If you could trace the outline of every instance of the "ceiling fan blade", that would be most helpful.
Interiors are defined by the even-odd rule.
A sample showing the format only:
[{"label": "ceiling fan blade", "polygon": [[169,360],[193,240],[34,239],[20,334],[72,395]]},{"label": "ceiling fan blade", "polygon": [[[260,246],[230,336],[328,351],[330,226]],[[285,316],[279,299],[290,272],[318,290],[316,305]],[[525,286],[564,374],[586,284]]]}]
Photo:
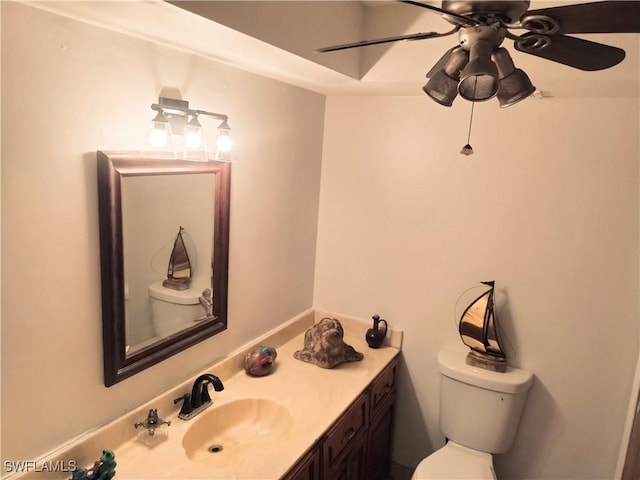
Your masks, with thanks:
[{"label": "ceiling fan blade", "polygon": [[[559,35],[542,35],[527,33],[515,40],[515,46],[516,50],[586,71],[595,71],[609,68],[621,62],[625,57],[625,51],[619,48],[569,36]],[[534,48],[541,39],[546,39],[550,41],[543,48]]]},{"label": "ceiling fan blade", "polygon": [[398,0],[399,2],[431,10],[460,20],[467,25],[478,25],[482,23],[475,19],[462,15],[452,12],[446,10],[441,8],[415,1],[411,0]]},{"label": "ceiling fan blade", "polygon": [[453,34],[460,28],[458,27],[454,28],[454,29],[444,33],[432,32],[419,33],[389,37],[371,40],[338,45],[321,48],[315,51],[322,53],[348,49],[394,42],[400,41],[411,40],[409,41],[441,37]]},{"label": "ceiling fan blade", "polygon": [[558,21],[560,29],[552,33],[557,34],[584,33],[640,33],[640,4],[637,0],[625,1],[615,1],[614,0],[549,8],[530,11],[524,14],[520,21],[525,25],[527,17],[543,16],[550,17]]}]

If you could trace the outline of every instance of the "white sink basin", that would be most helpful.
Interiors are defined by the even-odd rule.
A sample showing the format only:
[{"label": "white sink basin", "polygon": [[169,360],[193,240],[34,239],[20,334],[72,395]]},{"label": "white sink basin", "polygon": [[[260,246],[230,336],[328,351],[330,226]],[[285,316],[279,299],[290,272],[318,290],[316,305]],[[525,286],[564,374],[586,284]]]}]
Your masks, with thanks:
[{"label": "white sink basin", "polygon": [[293,424],[293,419],[287,407],[268,399],[241,399],[217,406],[215,404],[192,420],[193,424],[184,435],[182,445],[188,458],[192,461],[214,467],[225,467],[242,464],[263,453],[277,451],[277,443],[287,438]]}]

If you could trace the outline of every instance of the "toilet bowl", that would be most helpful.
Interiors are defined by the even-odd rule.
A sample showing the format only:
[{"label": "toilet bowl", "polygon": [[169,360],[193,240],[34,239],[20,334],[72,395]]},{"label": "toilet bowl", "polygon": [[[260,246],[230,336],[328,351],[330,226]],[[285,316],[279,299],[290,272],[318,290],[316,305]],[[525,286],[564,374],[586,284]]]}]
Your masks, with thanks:
[{"label": "toilet bowl", "polygon": [[199,300],[203,289],[192,285],[189,289],[180,291],[167,288],[162,285],[162,280],[149,285],[149,293],[151,304],[151,310],[153,323],[156,336],[162,338],[194,325],[197,320],[203,317],[205,311]]},{"label": "toilet bowl", "polygon": [[421,461],[414,472],[412,480],[425,479],[455,479],[492,480],[496,479],[492,461],[492,455],[462,446],[450,440],[446,445]]},{"label": "toilet bowl", "polygon": [[439,420],[440,432],[449,440],[444,446],[421,461],[414,472],[412,480],[443,479],[496,479],[493,463],[493,454],[507,452],[512,446],[528,391],[533,381],[533,373],[510,367],[503,373],[486,370],[465,364],[466,352],[443,350],[437,355],[440,374],[440,411]]}]

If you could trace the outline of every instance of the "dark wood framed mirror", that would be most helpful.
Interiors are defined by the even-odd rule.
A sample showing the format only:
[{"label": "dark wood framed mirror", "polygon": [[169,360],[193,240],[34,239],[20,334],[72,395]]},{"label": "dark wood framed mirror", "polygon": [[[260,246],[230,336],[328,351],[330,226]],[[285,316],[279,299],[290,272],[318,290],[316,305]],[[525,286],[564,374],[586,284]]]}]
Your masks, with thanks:
[{"label": "dark wood framed mirror", "polygon": [[[161,361],[227,328],[230,185],[230,163],[213,161],[201,162],[158,157],[144,157],[135,153],[97,151],[104,363],[104,384],[108,387]],[[189,253],[195,274],[187,290],[166,287],[167,263],[175,251],[176,232]],[[185,323],[168,331],[158,326],[158,318],[186,316]],[[168,305],[180,314],[157,315],[154,302],[159,302],[165,312]]]}]

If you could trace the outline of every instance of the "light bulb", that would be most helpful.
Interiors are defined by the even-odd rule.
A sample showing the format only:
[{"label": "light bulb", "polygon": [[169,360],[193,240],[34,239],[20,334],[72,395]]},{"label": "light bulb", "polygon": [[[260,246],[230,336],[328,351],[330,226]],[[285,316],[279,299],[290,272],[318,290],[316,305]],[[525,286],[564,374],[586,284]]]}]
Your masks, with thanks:
[{"label": "light bulb", "polygon": [[149,135],[149,143],[154,147],[158,148],[162,147],[166,144],[167,140],[167,135],[166,130],[162,129],[154,128]]},{"label": "light bulb", "polygon": [[227,132],[223,133],[221,132],[217,140],[217,147],[219,151],[224,152],[230,152],[232,149],[232,141],[230,136]]},{"label": "light bulb", "polygon": [[199,149],[202,144],[202,128],[199,122],[196,114],[188,123],[185,129],[185,135],[184,140],[187,148],[192,150]]},{"label": "light bulb", "polygon": [[199,132],[187,131],[185,135],[185,141],[188,148],[193,149],[197,149],[201,146],[202,142],[202,138]]},{"label": "light bulb", "polygon": [[158,111],[156,117],[152,120],[148,140],[151,146],[158,148],[164,147],[166,145],[170,131],[170,126],[166,117],[162,111]]}]

